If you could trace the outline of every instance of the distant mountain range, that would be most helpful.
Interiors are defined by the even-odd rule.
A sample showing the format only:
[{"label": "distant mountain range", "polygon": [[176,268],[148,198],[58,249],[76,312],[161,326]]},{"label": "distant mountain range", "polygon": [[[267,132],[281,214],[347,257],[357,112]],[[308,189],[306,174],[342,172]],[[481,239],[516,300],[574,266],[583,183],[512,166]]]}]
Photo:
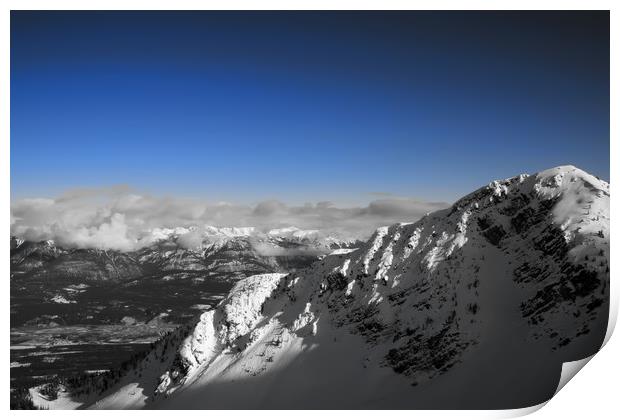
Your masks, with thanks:
[{"label": "distant mountain range", "polygon": [[291,257],[315,257],[328,254],[334,249],[359,246],[362,241],[342,241],[332,237],[320,235],[318,230],[308,231],[295,228],[275,229],[265,234],[257,232],[252,228],[224,228],[206,227],[190,239],[186,236],[195,230],[191,228],[157,229],[151,233],[157,238],[154,244],[129,252],[100,249],[77,249],[58,246],[53,241],[29,242],[17,237],[11,237],[11,271],[13,275],[29,275],[37,277],[52,277],[59,275],[78,278],[85,281],[121,281],[145,275],[164,274],[178,275],[182,273],[236,272],[261,271],[265,266],[275,270],[295,263]]},{"label": "distant mountain range", "polygon": [[[360,246],[361,242],[341,242],[329,237],[320,237],[316,231],[304,231],[294,228],[283,229],[264,234],[255,232],[253,228],[209,228],[200,232],[199,241],[190,246],[186,242],[191,228],[159,229],[153,233],[159,238],[153,244],[132,252],[98,249],[75,249],[58,246],[52,241],[30,242],[11,236],[12,327],[26,322],[47,324],[47,320],[37,318],[43,315],[64,315],[53,319],[53,323],[69,324],[82,321],[80,317],[92,315],[93,290],[103,293],[114,285],[114,294],[108,299],[116,301],[127,298],[126,294],[133,296],[132,303],[138,306],[147,305],[154,299],[160,301],[155,306],[167,307],[168,293],[157,285],[171,285],[176,294],[189,287],[195,290],[185,298],[194,298],[200,294],[201,286],[211,287],[212,283],[226,283],[228,288],[237,281],[250,275],[278,271],[293,271],[307,266],[339,248]],[[65,316],[63,304],[85,305],[84,311],[73,311]],[[116,317],[136,315],[120,311]],[[147,302],[141,302],[140,295],[144,295]],[[106,318],[106,322],[119,321]],[[158,290],[159,296],[153,295]]]}]

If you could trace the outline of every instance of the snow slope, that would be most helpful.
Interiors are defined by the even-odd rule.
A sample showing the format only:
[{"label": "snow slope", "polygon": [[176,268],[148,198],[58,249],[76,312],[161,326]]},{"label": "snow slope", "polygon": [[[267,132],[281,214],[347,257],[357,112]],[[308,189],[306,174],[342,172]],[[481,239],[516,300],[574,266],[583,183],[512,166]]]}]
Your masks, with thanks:
[{"label": "snow slope", "polygon": [[220,305],[205,313],[166,362],[149,364],[150,375],[159,377],[155,383],[141,385],[142,397],[135,398],[136,383],[126,383],[98,401],[92,408],[518,408],[537,404],[551,397],[559,379],[562,362],[585,357],[598,351],[606,331],[609,299],[609,184],[571,166],[561,166],[531,176],[525,175],[491,183],[456,202],[451,208],[430,214],[417,222],[380,228],[365,245],[349,253],[330,255],[306,270],[289,275],[277,274],[254,276],[240,282]]}]

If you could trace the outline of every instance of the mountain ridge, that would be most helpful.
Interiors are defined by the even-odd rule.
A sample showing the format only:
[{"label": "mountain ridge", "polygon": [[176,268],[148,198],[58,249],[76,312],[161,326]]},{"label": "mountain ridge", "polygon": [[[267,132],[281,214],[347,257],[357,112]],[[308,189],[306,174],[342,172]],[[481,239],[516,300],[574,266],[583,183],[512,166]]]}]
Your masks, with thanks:
[{"label": "mountain ridge", "polygon": [[[92,408],[286,408],[499,408],[517,408],[541,403],[552,396],[562,362],[588,356],[600,348],[607,324],[609,272],[609,184],[570,165],[490,183],[457,201],[452,207],[429,214],[415,223],[401,223],[378,229],[364,246],[348,254],[332,255],[294,274],[281,273],[243,279],[216,308],[206,312],[175,349],[167,349],[166,362],[146,361],[142,367],[157,383],[133,379],[99,399]],[[470,386],[453,389],[456,383]]]}]

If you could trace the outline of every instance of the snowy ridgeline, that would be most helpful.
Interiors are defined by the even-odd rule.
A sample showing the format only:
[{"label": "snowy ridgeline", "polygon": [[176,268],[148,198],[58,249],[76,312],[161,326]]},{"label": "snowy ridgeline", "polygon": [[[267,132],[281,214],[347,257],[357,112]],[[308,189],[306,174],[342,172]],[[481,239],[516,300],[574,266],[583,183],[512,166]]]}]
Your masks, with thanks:
[{"label": "snowy ridgeline", "polygon": [[[188,335],[162,357],[147,358],[140,367],[141,376],[130,374],[108,393],[85,400],[83,405],[100,408],[516,408],[540,403],[553,396],[562,362],[584,357],[598,350],[605,334],[609,300],[609,184],[573,167],[567,166],[493,183],[459,200],[451,208],[428,215],[416,223],[380,228],[362,248],[328,256],[306,270],[292,274],[256,275],[238,283],[219,306],[204,313]],[[47,405],[62,407],[69,397]]]}]

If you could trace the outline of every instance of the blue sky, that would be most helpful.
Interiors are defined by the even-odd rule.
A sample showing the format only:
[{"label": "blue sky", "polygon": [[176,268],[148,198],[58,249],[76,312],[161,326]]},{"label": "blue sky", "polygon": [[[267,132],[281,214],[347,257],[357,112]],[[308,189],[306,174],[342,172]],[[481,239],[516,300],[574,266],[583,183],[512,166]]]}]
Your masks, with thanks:
[{"label": "blue sky", "polygon": [[11,12],[11,184],[13,197],[54,196],[69,188],[124,184],[153,193],[245,202],[274,198],[288,202],[331,200],[337,202],[368,202],[375,192],[449,202],[492,180],[569,163],[609,180],[609,16],[607,12],[508,13],[386,12],[369,13],[81,12]]}]

